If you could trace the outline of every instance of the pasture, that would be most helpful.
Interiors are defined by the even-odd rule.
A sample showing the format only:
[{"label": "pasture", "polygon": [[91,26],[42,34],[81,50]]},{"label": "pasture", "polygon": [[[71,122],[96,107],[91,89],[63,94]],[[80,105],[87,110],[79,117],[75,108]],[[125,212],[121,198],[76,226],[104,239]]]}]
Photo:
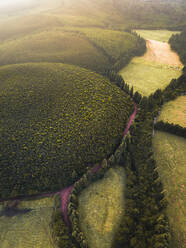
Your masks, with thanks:
[{"label": "pasture", "polygon": [[132,60],[129,64],[120,71],[120,75],[124,78],[125,82],[132,86],[133,86],[135,91],[139,91],[142,95],[147,96],[149,95],[158,89],[158,88],[163,89],[168,85],[173,78],[178,78],[181,74],[181,68],[175,68],[175,67],[157,63],[145,60],[143,57],[136,57],[132,59]]},{"label": "pasture", "polygon": [[171,123],[181,125],[179,126],[186,127],[186,96],[181,96],[176,99],[177,100],[170,101],[164,104],[159,117],[158,116],[158,121],[162,121]]},{"label": "pasture", "polygon": [[114,235],[117,230],[123,215],[125,179],[125,172],[123,168],[118,166],[108,170],[105,175],[103,179],[97,181],[91,184],[89,187],[82,191],[79,197],[79,217],[81,228],[87,239],[90,248],[110,248],[114,237]]},{"label": "pasture", "polygon": [[[182,71],[182,64],[180,61],[178,55],[172,52],[169,45],[158,41],[151,40],[147,42],[147,51],[144,56],[138,57],[134,57],[129,64],[125,67],[119,72],[127,83],[132,86],[143,95],[147,96],[149,95],[159,88],[164,89],[170,82],[174,78],[178,78],[182,74],[181,69]],[[158,39],[157,35],[158,37],[158,30],[149,30],[149,37],[152,39]],[[164,32],[160,31],[159,36],[160,38],[164,34]],[[165,33],[165,36],[169,34],[169,36],[171,31],[168,31],[168,33]],[[148,35],[148,30],[144,33]],[[142,37],[147,39],[147,36]],[[161,38],[158,40],[163,40]]]},{"label": "pasture", "polygon": [[55,247],[53,243],[50,229],[49,225],[51,221],[51,218],[53,210],[54,202],[52,197],[48,197],[46,198],[20,201],[16,209],[18,214],[12,214],[11,210],[6,211],[6,214],[3,214],[4,206],[12,202],[8,202],[0,203],[0,247],[3,248],[24,248],[22,247],[29,248],[53,248]]},{"label": "pasture", "polygon": [[169,218],[172,234],[173,232],[173,243],[171,248],[184,248],[186,239],[186,214],[185,210],[186,206],[186,199],[185,195],[186,191],[186,180],[185,182],[186,168],[185,166],[186,162],[186,139],[179,137],[166,133],[157,131],[153,140],[153,147],[155,158],[157,162],[157,169],[163,184],[164,188],[165,195],[168,201],[167,214]]},{"label": "pasture", "polygon": [[147,40],[154,40],[164,42],[168,42],[169,38],[174,34],[178,34],[181,32],[177,31],[161,30],[150,30],[136,29],[138,30],[133,30],[142,37]]}]

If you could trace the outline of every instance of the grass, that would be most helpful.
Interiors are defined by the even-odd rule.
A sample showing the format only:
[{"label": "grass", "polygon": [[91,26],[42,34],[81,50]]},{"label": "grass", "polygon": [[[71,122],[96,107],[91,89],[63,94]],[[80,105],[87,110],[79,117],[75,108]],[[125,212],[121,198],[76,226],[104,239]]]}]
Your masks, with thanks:
[{"label": "grass", "polygon": [[0,65],[5,65],[10,64],[32,62],[60,62],[73,64],[77,65],[97,71],[104,71],[109,65],[108,58],[98,51],[83,35],[75,33],[67,32],[60,29],[53,29],[47,31],[39,32],[31,35],[27,35],[23,37],[13,40],[4,42],[0,44],[0,49],[1,53],[0,58]]},{"label": "grass", "polygon": [[186,169],[185,165],[186,163],[186,139],[172,135],[167,133],[161,132],[156,132],[155,136],[153,140],[153,147],[158,167],[159,174],[164,186],[165,194],[169,204],[168,203],[167,213],[173,233],[173,241],[172,248],[185,248],[186,230],[186,211],[185,213],[186,201],[185,193],[186,185],[185,179]]},{"label": "grass", "polygon": [[[54,247],[49,226],[53,210],[54,203],[52,197],[48,198],[44,198],[35,200],[26,201],[26,200],[20,202],[17,209],[22,210],[29,209],[30,211],[26,213],[22,214],[18,214],[14,216],[10,217],[4,215],[0,217],[0,247],[3,248],[24,248],[22,247],[29,248],[54,248]],[[0,214],[3,206],[0,202]],[[7,204],[6,202],[3,204]]]},{"label": "grass", "polygon": [[52,191],[70,185],[86,171],[86,166],[99,161],[108,156],[113,152],[121,138],[129,117],[133,110],[134,105],[130,97],[102,76],[88,70],[74,66],[61,64],[38,63],[24,64],[0,67],[0,103],[1,107],[0,116],[0,138],[1,142],[0,149],[0,179],[1,197],[15,196],[21,194],[31,194],[46,191]]},{"label": "grass", "polygon": [[164,104],[159,117],[158,119],[159,121],[163,120],[162,121],[171,123],[178,124],[183,127],[186,127],[186,108],[185,110],[186,102],[186,96],[181,96],[177,98],[177,99],[173,101],[169,101],[168,103]]},{"label": "grass", "polygon": [[142,30],[142,29],[135,30],[137,33],[138,34],[142,37],[147,40],[155,40],[163,42],[168,42],[169,38],[174,34],[178,34],[181,32],[177,31],[161,30]]},{"label": "grass", "polygon": [[103,179],[91,184],[88,188],[83,191],[79,197],[79,216],[81,228],[87,239],[90,248],[110,248],[113,240],[114,235],[120,223],[121,218],[123,214],[124,198],[124,191],[125,173],[123,167],[116,167],[110,169],[105,175]]},{"label": "grass", "polygon": [[[159,88],[164,89],[170,82],[174,78],[178,78],[182,74],[181,69],[182,71],[182,66],[176,66],[169,64],[169,59],[175,59],[168,47],[163,47],[158,43],[154,43],[152,47],[149,46],[146,54],[141,57],[137,57],[133,58],[131,62],[125,67],[120,71],[120,73],[128,84],[133,85],[135,90],[139,91],[143,95],[148,96]],[[151,39],[156,38],[162,40],[163,35],[168,38],[168,33],[170,36],[170,32],[173,34],[174,32],[170,31],[166,32],[167,31],[161,30],[150,30],[148,34],[148,29],[143,31],[150,36]],[[161,49],[161,54],[158,53],[160,47]],[[166,58],[164,60],[161,59],[161,56]],[[144,39],[148,37],[144,35]]]},{"label": "grass", "polygon": [[138,91],[143,95],[147,96],[149,95],[158,89],[158,88],[163,89],[168,85],[173,78],[178,78],[181,74],[181,69],[182,68],[178,69],[172,66],[169,66],[149,61],[144,60],[143,57],[135,57],[129,64],[129,65],[123,68],[120,72],[126,83],[130,85],[134,86],[134,90]]}]

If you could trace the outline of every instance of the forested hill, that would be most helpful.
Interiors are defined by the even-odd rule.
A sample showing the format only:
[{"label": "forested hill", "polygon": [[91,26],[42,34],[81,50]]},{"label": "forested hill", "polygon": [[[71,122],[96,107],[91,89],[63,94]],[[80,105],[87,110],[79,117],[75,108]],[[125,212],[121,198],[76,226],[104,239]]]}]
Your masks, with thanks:
[{"label": "forested hill", "polygon": [[40,15],[41,21],[49,18],[53,22],[63,25],[78,26],[90,26],[123,30],[129,28],[163,28],[182,29],[185,24],[186,26],[186,1],[182,0],[155,0],[157,1],[149,0],[77,0],[55,0],[51,1],[45,0],[38,1],[34,0],[26,2],[23,0],[19,0],[22,4],[18,5],[14,5],[9,9],[4,5],[3,9],[0,3],[0,21],[10,17],[20,16],[22,14],[27,15]]},{"label": "forested hill", "polygon": [[141,28],[143,25],[143,28],[174,28],[178,28],[182,29],[186,19],[186,1],[182,0],[155,0],[157,1],[149,0],[113,0],[116,8],[122,13],[129,25]]}]

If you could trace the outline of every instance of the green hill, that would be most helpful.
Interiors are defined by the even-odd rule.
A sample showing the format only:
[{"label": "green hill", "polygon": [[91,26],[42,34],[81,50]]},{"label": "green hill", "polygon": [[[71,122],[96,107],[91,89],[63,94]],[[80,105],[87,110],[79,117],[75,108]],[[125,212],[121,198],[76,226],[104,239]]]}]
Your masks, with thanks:
[{"label": "green hill", "polygon": [[88,165],[99,161],[113,152],[121,138],[123,130],[124,130],[129,116],[133,110],[133,102],[126,94],[117,87],[113,85],[105,78],[93,72],[74,66],[61,64],[39,63],[6,66],[0,67],[0,138],[1,142],[0,149],[0,184],[1,192],[0,197],[14,196],[24,194],[31,194],[46,191],[54,191],[71,184],[84,173]]},{"label": "green hill", "polygon": [[75,33],[70,32],[66,32],[60,29],[55,29],[28,35],[17,39],[5,42],[0,45],[0,49],[1,53],[0,58],[0,65],[5,65],[18,63],[33,62],[59,62],[72,64],[77,65],[97,71],[101,72],[105,70],[109,65],[108,58],[105,56],[86,39],[85,36]]}]

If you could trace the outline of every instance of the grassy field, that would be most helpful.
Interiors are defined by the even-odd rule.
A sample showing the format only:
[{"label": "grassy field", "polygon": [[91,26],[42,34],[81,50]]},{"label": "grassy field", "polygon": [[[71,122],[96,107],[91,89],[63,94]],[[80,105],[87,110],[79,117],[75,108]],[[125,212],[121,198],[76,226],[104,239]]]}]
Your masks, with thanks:
[{"label": "grassy field", "polygon": [[185,165],[186,163],[186,139],[172,135],[167,133],[161,132],[156,132],[155,136],[153,140],[153,147],[158,167],[159,174],[164,186],[165,194],[169,204],[168,205],[167,212],[173,234],[174,241],[172,247],[173,248],[184,248],[186,239],[186,211],[185,213],[186,205],[186,199],[185,195],[186,183],[185,179],[186,169]]},{"label": "grassy field", "polygon": [[[147,51],[145,55],[141,57],[137,57],[133,58],[131,62],[119,72],[123,77],[125,81],[131,85],[133,85],[135,90],[139,91],[143,95],[147,96],[149,95],[159,88],[162,89],[166,87],[170,82],[174,78],[178,78],[181,74],[182,66],[174,66],[174,60],[172,66],[168,61],[175,58],[171,51],[166,46],[162,46],[160,42],[156,42],[151,46],[147,46]],[[159,31],[159,34],[156,30],[150,31],[149,32],[149,36],[151,39],[156,38],[163,35],[163,31]],[[165,36],[171,35],[169,30],[167,35],[165,30]],[[161,54],[158,53],[160,47],[161,49]],[[161,57],[164,57],[164,60],[161,60]],[[148,30],[146,33],[148,34]]]},{"label": "grassy field", "polygon": [[161,30],[143,30],[137,29],[139,30],[133,30],[135,31],[142,37],[147,40],[155,40],[163,42],[168,42],[169,38],[174,34],[178,34],[181,32],[177,31]]},{"label": "grassy field", "polygon": [[140,91],[139,92],[143,95],[147,96],[149,95],[158,89],[158,88],[163,89],[168,85],[173,78],[178,78],[181,74],[181,68],[179,69],[175,68],[171,66],[164,65],[149,61],[144,60],[143,57],[135,57],[129,64],[129,65],[123,68],[120,72],[120,73],[123,77],[125,81],[126,82],[134,86],[134,90]]},{"label": "grassy field", "polygon": [[[0,116],[0,138],[1,142],[0,149],[0,179],[1,197],[14,196],[18,194],[30,193],[37,193],[43,191],[55,190],[71,184],[85,172],[86,165],[95,163],[106,157],[113,152],[121,138],[123,132],[134,107],[132,100],[122,91],[102,76],[93,72],[74,66],[61,64],[39,63],[24,64],[0,67],[0,103],[1,107]],[[72,171],[75,176],[72,178]]]},{"label": "grassy field", "polygon": [[183,127],[186,127],[186,96],[181,96],[176,99],[176,100],[168,102],[169,103],[164,104],[159,117],[158,119],[159,121],[163,120],[162,121],[171,123],[178,124]]},{"label": "grassy field", "polygon": [[[50,230],[49,226],[51,219],[54,203],[52,197],[45,198],[29,201],[20,201],[20,202],[17,208],[20,212],[10,217],[5,215],[1,216],[3,209],[2,203],[0,203],[0,247],[3,248],[44,248],[42,247],[48,248],[52,248],[56,247],[53,244]],[[25,214],[24,212],[26,208],[27,212]],[[23,211],[21,214],[21,210]]]},{"label": "grassy field", "polygon": [[110,248],[113,240],[114,235],[120,223],[123,211],[124,201],[124,191],[125,173],[123,167],[118,167],[114,168],[111,168],[105,175],[103,179],[91,184],[89,187],[82,192],[79,198],[79,212],[80,218],[81,228],[86,236],[90,248]]}]

